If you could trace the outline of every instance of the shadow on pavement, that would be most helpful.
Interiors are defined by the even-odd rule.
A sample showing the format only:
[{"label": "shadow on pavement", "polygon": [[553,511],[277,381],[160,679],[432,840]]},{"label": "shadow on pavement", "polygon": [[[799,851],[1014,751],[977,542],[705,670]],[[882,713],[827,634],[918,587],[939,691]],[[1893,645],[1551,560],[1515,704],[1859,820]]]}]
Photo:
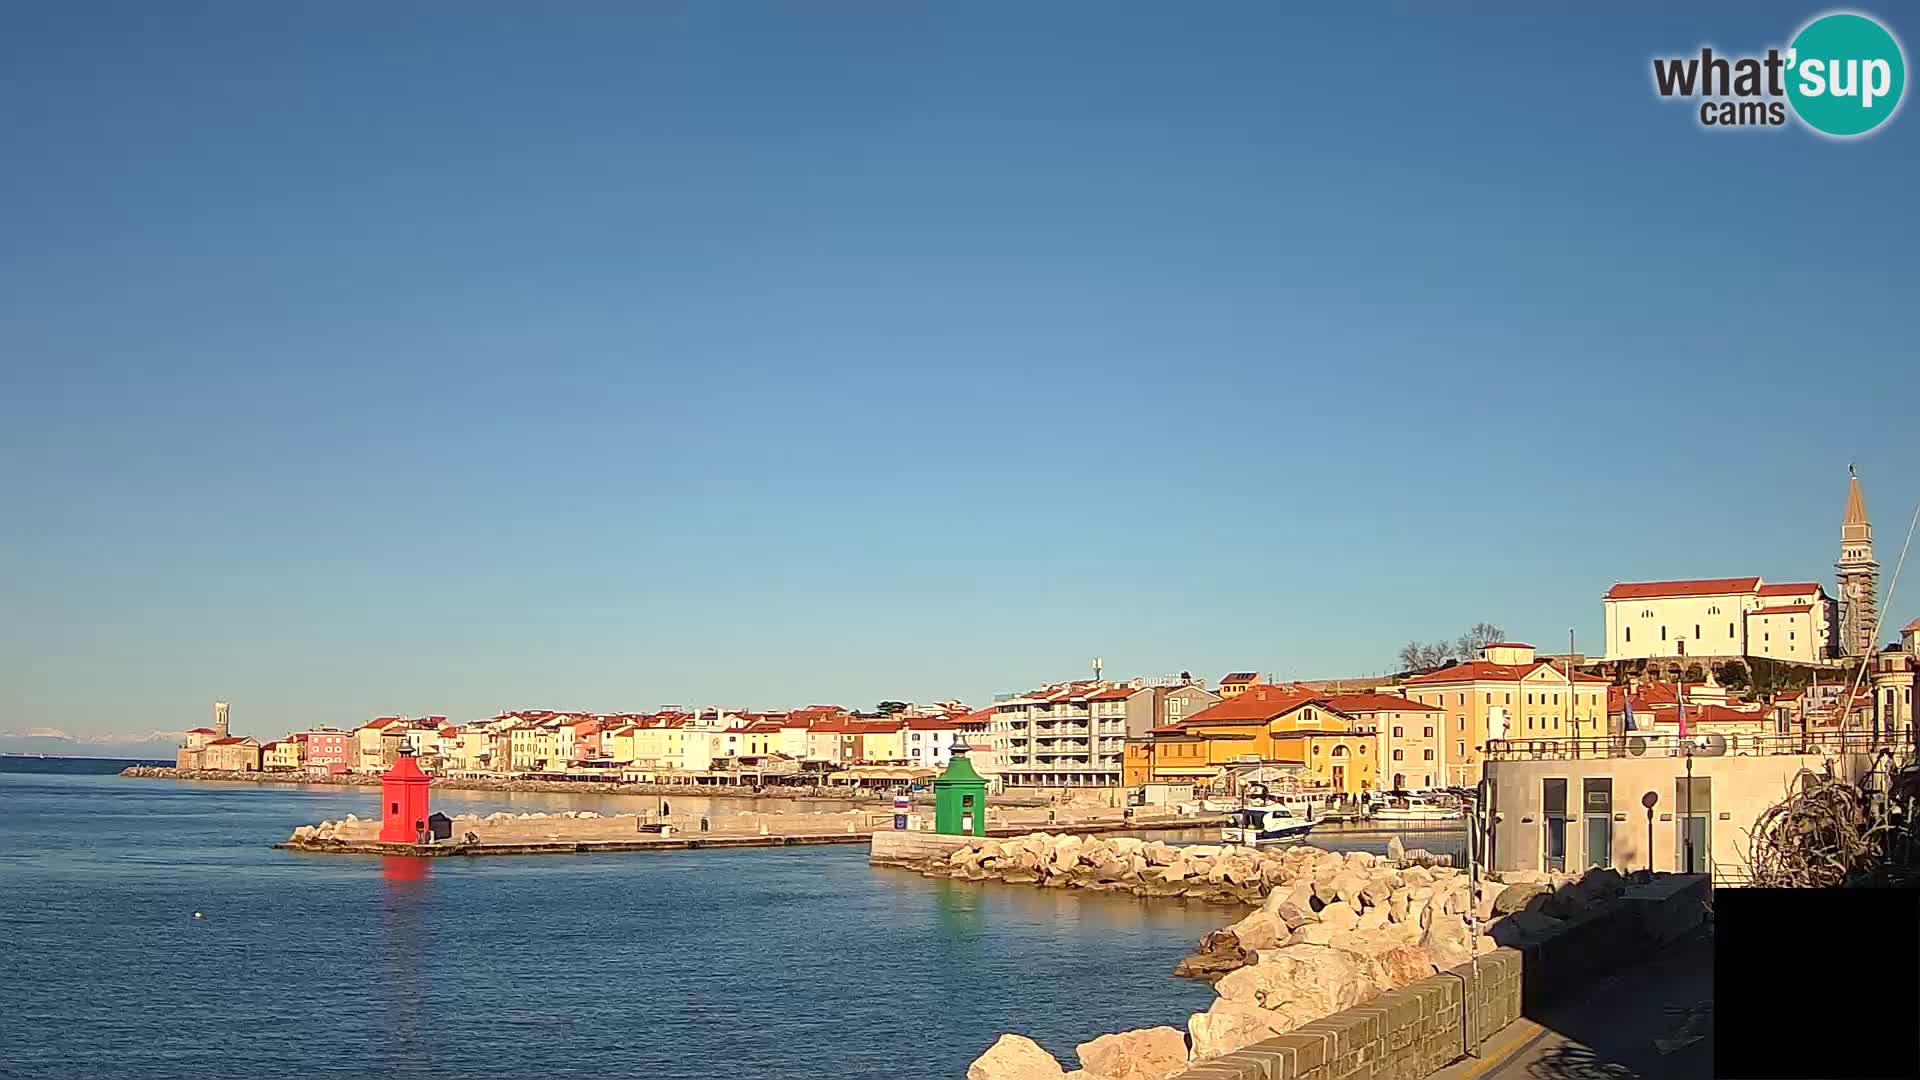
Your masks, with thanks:
[{"label": "shadow on pavement", "polygon": [[1531,1018],[1548,1029],[1535,1044],[1493,1074],[1499,1080],[1696,1080],[1712,1075],[1713,1013],[1713,941],[1710,923],[1648,961],[1598,980],[1577,1000],[1565,1002]]}]

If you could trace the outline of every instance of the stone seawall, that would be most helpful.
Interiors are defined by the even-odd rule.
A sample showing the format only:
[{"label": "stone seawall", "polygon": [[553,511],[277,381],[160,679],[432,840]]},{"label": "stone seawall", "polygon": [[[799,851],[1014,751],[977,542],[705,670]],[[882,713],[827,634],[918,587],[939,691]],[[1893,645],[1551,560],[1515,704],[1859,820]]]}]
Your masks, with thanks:
[{"label": "stone seawall", "polygon": [[[1079,1047],[1083,1080],[1162,1080],[1179,1073],[1191,1080],[1417,1080],[1553,995],[1573,992],[1602,971],[1700,923],[1705,879],[1592,870],[1581,876],[1516,871],[1476,882],[1452,866],[1415,866],[1403,851],[1389,858],[1296,847],[1278,853],[1222,847],[1174,848],[1127,838],[1104,840],[1038,835],[1003,842],[980,841],[918,858],[928,876],[1109,889],[1230,902],[1259,898],[1260,909],[1207,936],[1174,973],[1215,980],[1216,1001],[1179,1028],[1166,1026],[1107,1035]],[[1062,1066],[1028,1038],[1007,1033],[969,1067],[968,1080],[1061,1080]],[[1481,979],[1462,980],[1478,957]]]},{"label": "stone seawall", "polygon": [[1175,1080],[1419,1080],[1459,1059],[1499,1030],[1548,1003],[1588,991],[1595,977],[1647,956],[1703,922],[1710,885],[1704,875],[1661,878],[1629,890],[1613,904],[1567,920],[1563,926],[1520,945],[1503,946],[1471,963],[1378,995],[1364,1003],[1172,1074]]}]

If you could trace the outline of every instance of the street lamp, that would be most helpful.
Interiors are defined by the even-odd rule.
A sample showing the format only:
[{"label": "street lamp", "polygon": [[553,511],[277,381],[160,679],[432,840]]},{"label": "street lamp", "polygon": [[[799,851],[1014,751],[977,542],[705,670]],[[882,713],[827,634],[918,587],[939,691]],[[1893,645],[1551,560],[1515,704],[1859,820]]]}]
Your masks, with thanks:
[{"label": "street lamp", "polygon": [[1654,812],[1659,798],[1657,792],[1649,790],[1642,797],[1641,802],[1647,813],[1648,843],[1648,850],[1647,855],[1649,872],[1654,871]]}]

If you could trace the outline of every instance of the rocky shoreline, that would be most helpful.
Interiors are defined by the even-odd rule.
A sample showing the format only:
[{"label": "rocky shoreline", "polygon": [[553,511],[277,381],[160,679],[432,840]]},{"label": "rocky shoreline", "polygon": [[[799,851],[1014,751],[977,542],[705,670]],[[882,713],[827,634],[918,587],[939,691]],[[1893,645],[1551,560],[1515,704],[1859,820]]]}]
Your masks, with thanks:
[{"label": "rocky shoreline", "polygon": [[1260,905],[1257,911],[1203,938],[1196,953],[1180,962],[1174,973],[1213,980],[1217,998],[1206,1011],[1190,1015],[1184,1029],[1162,1026],[1101,1036],[1076,1048],[1081,1068],[1070,1072],[1031,1039],[1005,1033],[967,1071],[969,1080],[1163,1080],[1193,1064],[1225,1055],[1442,972],[1502,946],[1521,945],[1553,935],[1567,920],[1604,908],[1625,892],[1628,880],[1612,870],[1589,871],[1584,877],[1520,872],[1474,882],[1461,870],[1390,844],[1389,857],[1297,847],[1279,851],[1220,846],[1180,848],[1128,838],[1033,836],[964,847],[921,868],[928,876],[1126,891],[1142,897],[1163,896]]},{"label": "rocky shoreline", "polygon": [[[1212,903],[1256,905],[1265,904],[1273,888],[1299,878],[1305,853],[1330,854],[1313,848],[1257,849],[1227,845],[1175,845],[1129,837],[1106,837],[1039,832],[962,847],[947,855],[921,859],[875,859],[876,863],[918,870],[923,876],[1127,893],[1147,898],[1179,898]],[[1409,866],[1446,867],[1450,859],[1421,851],[1395,851],[1395,859]]]},{"label": "rocky shoreline", "polygon": [[[844,787],[771,787],[757,788],[741,785],[703,785],[699,786],[634,783],[434,777],[433,786],[440,789],[482,791],[581,794],[829,800],[853,803],[876,803],[871,793],[852,793]],[[352,787],[377,787],[382,780],[378,775],[348,774],[325,776],[246,772],[135,765],[121,771],[123,777],[264,784],[329,785]]]}]

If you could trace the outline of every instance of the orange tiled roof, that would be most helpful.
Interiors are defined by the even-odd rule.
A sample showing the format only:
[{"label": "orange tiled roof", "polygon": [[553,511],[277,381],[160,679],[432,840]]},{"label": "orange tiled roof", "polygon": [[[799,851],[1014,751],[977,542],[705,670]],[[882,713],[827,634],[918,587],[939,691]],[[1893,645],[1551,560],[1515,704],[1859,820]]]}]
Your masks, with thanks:
[{"label": "orange tiled roof", "polygon": [[1818,592],[1822,587],[1816,583],[1773,583],[1760,586],[1757,593],[1761,596],[1797,595]]},{"label": "orange tiled roof", "polygon": [[[1522,664],[1499,664],[1488,661],[1472,661],[1406,680],[1410,685],[1452,684],[1473,681],[1517,681],[1546,666],[1563,678],[1563,670],[1545,661],[1538,661]],[[1606,683],[1607,679],[1575,672],[1572,681],[1588,683]]]},{"label": "orange tiled roof", "polygon": [[1325,696],[1313,691],[1290,687],[1254,685],[1241,694],[1221,701],[1185,718],[1182,724],[1234,722],[1264,722],[1308,702],[1320,699]]},{"label": "orange tiled roof", "polygon": [[1759,586],[1760,577],[1742,577],[1738,578],[1704,579],[1625,583],[1617,583],[1605,594],[1604,599],[1613,600],[1697,596],[1752,592]]},{"label": "orange tiled roof", "polygon": [[1438,712],[1442,710],[1435,706],[1418,702],[1397,695],[1377,693],[1330,694],[1325,700],[1328,706],[1341,712],[1352,713],[1387,711],[1425,711]]}]

